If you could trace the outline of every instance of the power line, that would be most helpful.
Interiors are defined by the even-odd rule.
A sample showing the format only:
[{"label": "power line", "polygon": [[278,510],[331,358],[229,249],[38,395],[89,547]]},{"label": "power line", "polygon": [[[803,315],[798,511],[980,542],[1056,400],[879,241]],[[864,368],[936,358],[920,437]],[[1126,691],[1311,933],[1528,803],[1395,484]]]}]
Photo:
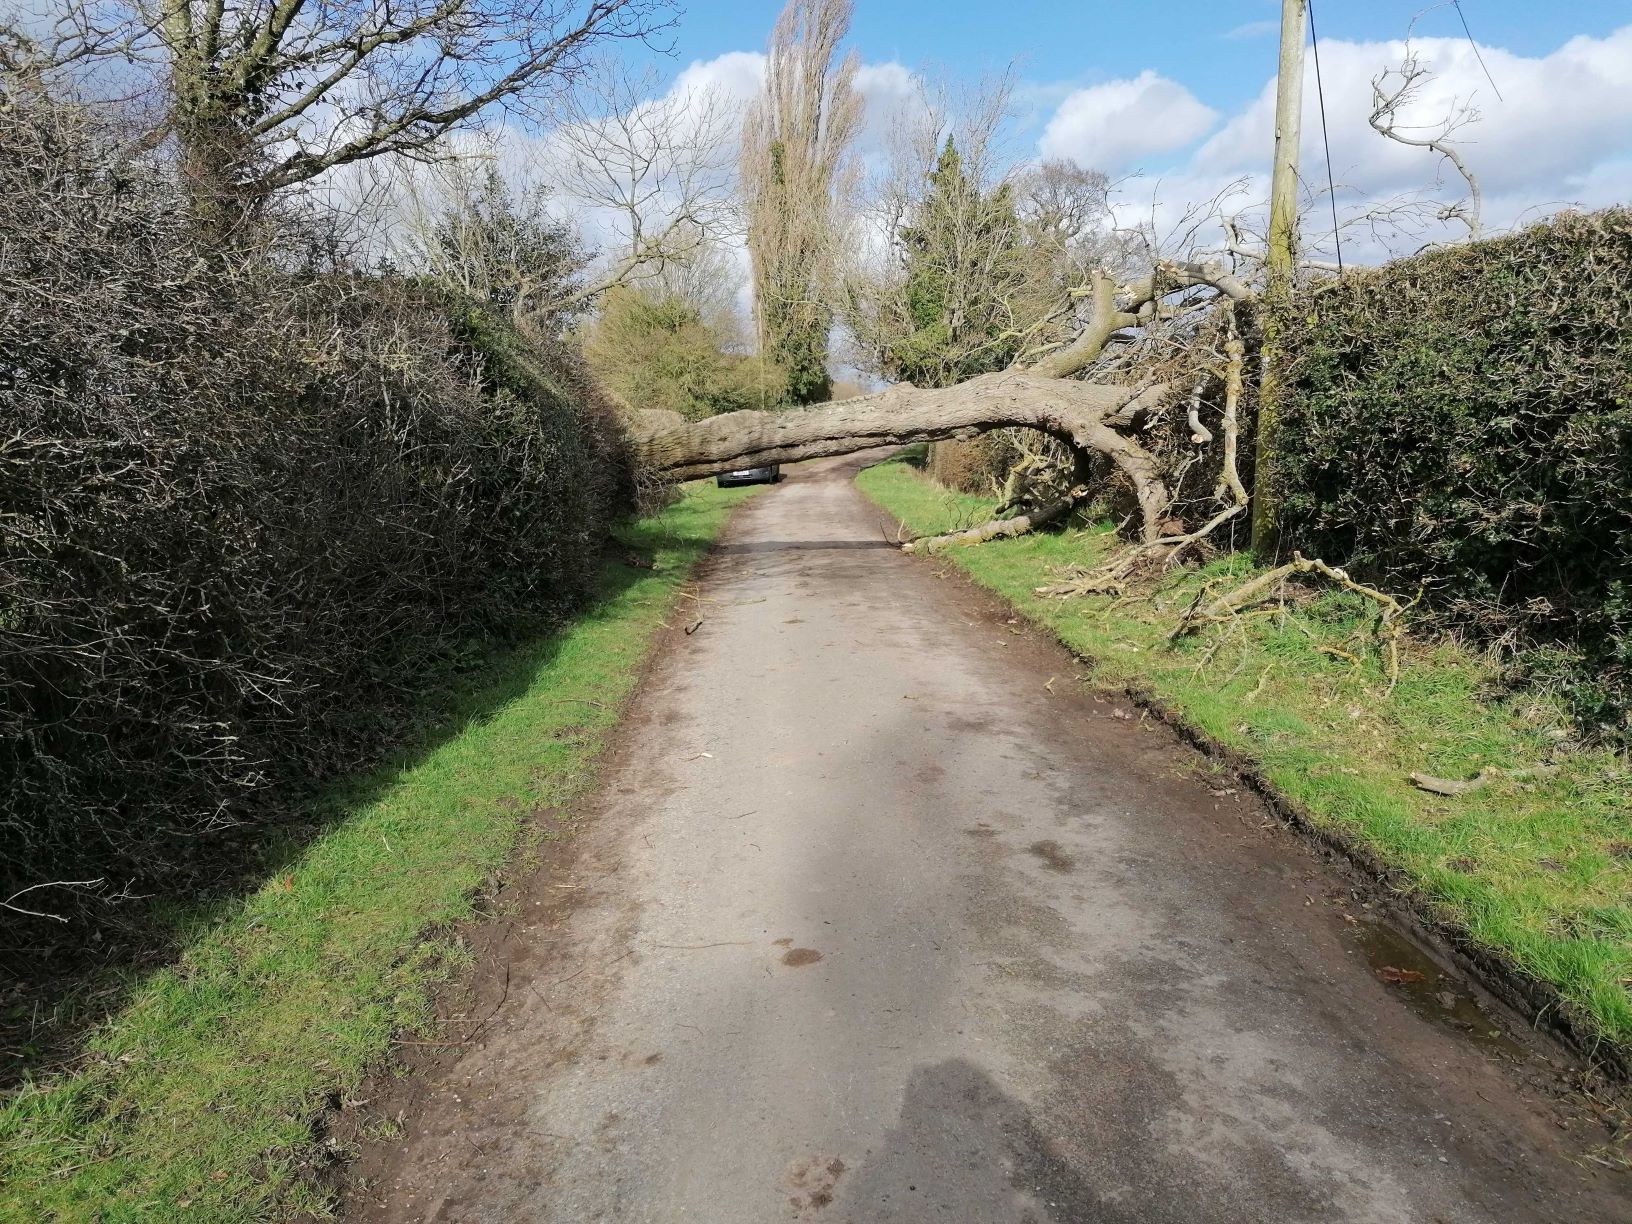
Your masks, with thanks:
[{"label": "power line", "polygon": [[1325,104],[1313,0],[1309,0],[1308,6],[1310,33],[1313,49],[1323,140],[1328,181],[1328,192],[1332,215],[1334,240],[1338,270],[1342,273],[1343,265],[1337,208]]},{"label": "power line", "polygon": [[1466,36],[1482,70],[1499,100],[1504,100],[1489,70],[1484,61],[1477,42],[1473,37],[1459,0],[1453,0],[1453,5],[1461,21]]}]

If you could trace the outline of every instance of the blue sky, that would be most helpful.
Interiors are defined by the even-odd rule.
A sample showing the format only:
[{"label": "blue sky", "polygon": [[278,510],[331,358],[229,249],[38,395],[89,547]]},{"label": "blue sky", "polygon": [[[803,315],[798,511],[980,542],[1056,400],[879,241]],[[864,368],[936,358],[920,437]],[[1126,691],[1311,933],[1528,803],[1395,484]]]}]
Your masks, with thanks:
[{"label": "blue sky", "polygon": [[[856,0],[850,44],[864,63],[858,84],[867,100],[872,142],[899,120],[922,79],[970,83],[1014,65],[1020,124],[1005,147],[1016,162],[1054,157],[1105,171],[1124,184],[1119,201],[1132,214],[1176,224],[1187,208],[1233,190],[1227,211],[1248,221],[1267,194],[1280,0],[1099,4],[1053,0]],[[1345,241],[1359,259],[1377,259],[1431,240],[1461,237],[1456,222],[1421,220],[1462,197],[1466,187],[1436,154],[1387,141],[1369,126],[1374,77],[1400,63],[1410,31],[1412,50],[1433,73],[1401,121],[1431,126],[1450,115],[1466,115],[1454,139],[1484,186],[1486,228],[1498,231],[1570,205],[1591,208],[1632,201],[1632,0],[1462,0],[1462,8],[1500,95],[1492,87],[1453,6],[1425,0],[1316,0],[1334,183],[1339,206],[1351,219],[1411,197],[1423,203],[1411,227],[1384,237],[1367,224]],[[781,0],[696,0],[680,20],[674,57],[665,63],[679,90],[720,89],[736,107],[747,104],[763,71],[762,49]],[[1311,205],[1328,178],[1312,64],[1306,74],[1303,175]]]},{"label": "blue sky", "polygon": [[[1187,85],[1204,103],[1225,112],[1244,104],[1274,71],[1279,3],[1273,0],[1208,3],[1197,0],[1168,0],[1167,4],[1093,2],[1085,0],[857,0],[850,43],[870,62],[896,62],[910,68],[945,68],[960,76],[975,76],[1017,60],[1021,75],[1032,82],[1086,84],[1151,70]],[[1479,42],[1527,56],[1541,56],[1578,34],[1602,37],[1632,21],[1632,0],[1462,0],[1462,8]],[[676,66],[733,51],[762,49],[779,7],[773,0],[698,0],[685,6],[677,37]],[[1313,10],[1321,39],[1376,41],[1404,37],[1414,15],[1429,7],[1432,0],[1320,0]],[[1420,35],[1463,36],[1455,9],[1447,5],[1428,11],[1417,27]]]}]

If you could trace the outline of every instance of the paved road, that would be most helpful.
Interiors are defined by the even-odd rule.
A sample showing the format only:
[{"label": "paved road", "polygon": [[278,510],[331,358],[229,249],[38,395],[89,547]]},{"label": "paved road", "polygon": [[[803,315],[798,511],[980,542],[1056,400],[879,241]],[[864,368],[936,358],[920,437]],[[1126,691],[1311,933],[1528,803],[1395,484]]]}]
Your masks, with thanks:
[{"label": "paved road", "polygon": [[1162,731],[1075,683],[1069,656],[1005,620],[953,578],[884,545],[877,515],[849,484],[850,464],[805,467],[742,510],[701,588],[698,631],[673,638],[568,853],[512,895],[513,917],[480,933],[478,994],[447,1029],[471,1036],[383,1098],[405,1111],[402,1141],[372,1145],[352,1176],[350,1218],[400,1222],[973,1222],[1608,1221],[1632,1219],[1623,1182],[1568,1161],[1595,1137],[1548,1100],[1544,1062],[1426,1021],[1368,966],[1365,912],[1333,871]]}]

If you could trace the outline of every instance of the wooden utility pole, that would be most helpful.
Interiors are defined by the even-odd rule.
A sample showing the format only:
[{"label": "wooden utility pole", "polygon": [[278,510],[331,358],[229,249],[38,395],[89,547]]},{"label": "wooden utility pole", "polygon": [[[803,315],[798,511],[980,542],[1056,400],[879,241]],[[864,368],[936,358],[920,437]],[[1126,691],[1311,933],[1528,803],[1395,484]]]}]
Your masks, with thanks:
[{"label": "wooden utility pole", "polygon": [[1275,139],[1266,266],[1267,281],[1262,320],[1262,355],[1253,495],[1252,534],[1253,549],[1264,559],[1274,555],[1278,541],[1278,491],[1275,486],[1274,451],[1281,390],[1275,366],[1279,325],[1290,305],[1297,248],[1298,172],[1303,84],[1303,67],[1308,0],[1283,0],[1277,91]]}]

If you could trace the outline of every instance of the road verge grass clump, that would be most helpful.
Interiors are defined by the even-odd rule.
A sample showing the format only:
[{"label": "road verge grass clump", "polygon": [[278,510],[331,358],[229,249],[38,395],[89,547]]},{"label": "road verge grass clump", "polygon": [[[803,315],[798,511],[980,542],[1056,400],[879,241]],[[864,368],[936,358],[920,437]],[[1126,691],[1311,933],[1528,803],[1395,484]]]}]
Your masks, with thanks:
[{"label": "road verge grass clump", "polygon": [[[309,1174],[325,1156],[313,1130],[327,1103],[354,1094],[366,1071],[387,1056],[395,1035],[427,1023],[429,990],[458,960],[458,943],[426,937],[471,914],[476,890],[511,857],[534,809],[558,806],[579,794],[682,584],[736,504],[752,492],[693,485],[675,506],[620,530],[620,542],[635,555],[603,569],[597,601],[567,629],[473,659],[416,748],[376,773],[325,793],[327,830],[288,856],[249,896],[172,916],[186,947],[175,964],[130,987],[127,1003],[92,1034],[73,1069],[24,1085],[0,1106],[0,1220],[240,1222],[323,1213],[326,1204]],[[531,827],[547,840],[551,825]]]},{"label": "road verge grass clump", "polygon": [[[1557,1001],[1549,1010],[1574,1038],[1627,1068],[1632,1044],[1632,808],[1627,761],[1609,749],[1567,744],[1572,728],[1565,708],[1542,697],[1497,697],[1494,670],[1484,657],[1449,639],[1407,639],[1401,677],[1391,693],[1368,602],[1342,592],[1305,592],[1278,612],[1171,641],[1174,626],[1205,583],[1226,590],[1257,572],[1245,554],[1226,554],[1202,569],[1169,572],[1136,596],[1052,599],[1035,594],[1061,566],[1097,564],[1123,546],[1109,522],[947,551],[943,556],[1094,662],[1096,678],[1153,700],[1207,740],[1240,757],[1320,832],[1379,865],[1420,911]],[[916,534],[937,534],[990,517],[991,501],[945,490],[899,459],[867,469],[858,479],[863,490]],[[1411,783],[1410,774],[1467,781],[1484,770],[1486,783],[1460,796],[1435,795]]]}]

